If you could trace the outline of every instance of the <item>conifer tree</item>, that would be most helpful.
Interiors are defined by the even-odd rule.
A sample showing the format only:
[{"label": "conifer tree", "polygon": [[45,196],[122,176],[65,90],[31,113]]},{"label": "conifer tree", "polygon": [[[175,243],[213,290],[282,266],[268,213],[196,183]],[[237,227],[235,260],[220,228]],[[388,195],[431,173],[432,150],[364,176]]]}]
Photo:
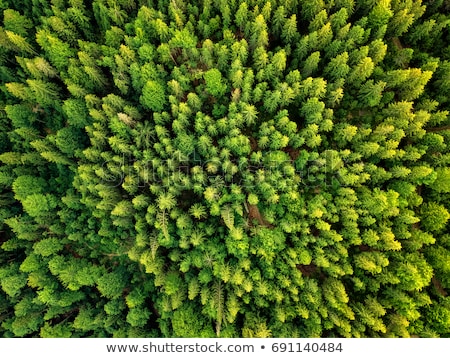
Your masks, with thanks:
[{"label": "conifer tree", "polygon": [[145,2],[121,0],[17,1],[0,1],[0,165],[0,335],[6,337],[405,337],[448,337],[450,306],[447,297],[450,289],[449,180],[449,130],[450,48],[448,7],[445,2],[340,0],[187,2],[182,0]]}]

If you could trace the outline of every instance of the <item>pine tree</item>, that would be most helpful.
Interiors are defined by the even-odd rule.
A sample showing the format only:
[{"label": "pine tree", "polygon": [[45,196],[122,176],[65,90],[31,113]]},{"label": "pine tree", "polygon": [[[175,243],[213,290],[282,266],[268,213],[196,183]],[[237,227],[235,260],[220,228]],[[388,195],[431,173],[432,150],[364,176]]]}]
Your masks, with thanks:
[{"label": "pine tree", "polygon": [[165,93],[164,87],[159,83],[155,81],[148,81],[144,86],[142,90],[142,95],[140,99],[142,105],[151,110],[157,112],[163,109],[166,102]]}]

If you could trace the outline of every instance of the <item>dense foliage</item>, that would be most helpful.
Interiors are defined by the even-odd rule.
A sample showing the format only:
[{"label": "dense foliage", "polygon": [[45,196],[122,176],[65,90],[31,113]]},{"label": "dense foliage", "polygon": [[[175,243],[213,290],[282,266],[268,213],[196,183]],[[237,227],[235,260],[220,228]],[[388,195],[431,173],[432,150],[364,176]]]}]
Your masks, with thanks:
[{"label": "dense foliage", "polygon": [[0,334],[5,337],[371,337],[450,337],[450,211],[450,10],[450,1],[382,0],[192,0],[1,0],[0,55],[0,229]]}]

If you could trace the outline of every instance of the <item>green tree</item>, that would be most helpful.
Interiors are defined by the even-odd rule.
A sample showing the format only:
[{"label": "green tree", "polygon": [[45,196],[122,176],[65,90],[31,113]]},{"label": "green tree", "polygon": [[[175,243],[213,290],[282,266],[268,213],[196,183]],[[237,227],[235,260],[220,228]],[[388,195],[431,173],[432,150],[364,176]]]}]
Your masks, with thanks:
[{"label": "green tree", "polygon": [[424,229],[428,231],[434,232],[438,232],[442,230],[445,226],[447,222],[450,217],[450,215],[445,207],[433,202],[422,205],[421,210],[421,223]]},{"label": "green tree", "polygon": [[436,171],[437,176],[435,181],[429,185],[434,190],[440,193],[446,193],[450,192],[450,168],[446,167],[444,168],[437,168]]},{"label": "green tree", "polygon": [[159,83],[155,81],[149,80],[151,81],[147,81],[142,90],[142,94],[140,98],[140,102],[144,107],[153,111],[158,112],[162,110],[165,106],[167,102],[164,86]]},{"label": "green tree", "polygon": [[224,95],[227,88],[226,84],[224,82],[223,84],[223,79],[221,73],[216,69],[212,69],[206,72],[205,71],[204,77],[207,91],[213,96],[219,98]]}]

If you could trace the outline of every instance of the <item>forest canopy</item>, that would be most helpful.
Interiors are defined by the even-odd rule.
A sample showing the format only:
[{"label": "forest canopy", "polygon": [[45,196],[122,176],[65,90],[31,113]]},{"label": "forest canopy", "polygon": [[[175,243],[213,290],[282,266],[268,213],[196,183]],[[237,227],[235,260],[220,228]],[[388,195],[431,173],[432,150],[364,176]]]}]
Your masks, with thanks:
[{"label": "forest canopy", "polygon": [[450,138],[450,2],[446,0],[245,0],[0,0],[0,335],[4,337],[450,337]]}]

